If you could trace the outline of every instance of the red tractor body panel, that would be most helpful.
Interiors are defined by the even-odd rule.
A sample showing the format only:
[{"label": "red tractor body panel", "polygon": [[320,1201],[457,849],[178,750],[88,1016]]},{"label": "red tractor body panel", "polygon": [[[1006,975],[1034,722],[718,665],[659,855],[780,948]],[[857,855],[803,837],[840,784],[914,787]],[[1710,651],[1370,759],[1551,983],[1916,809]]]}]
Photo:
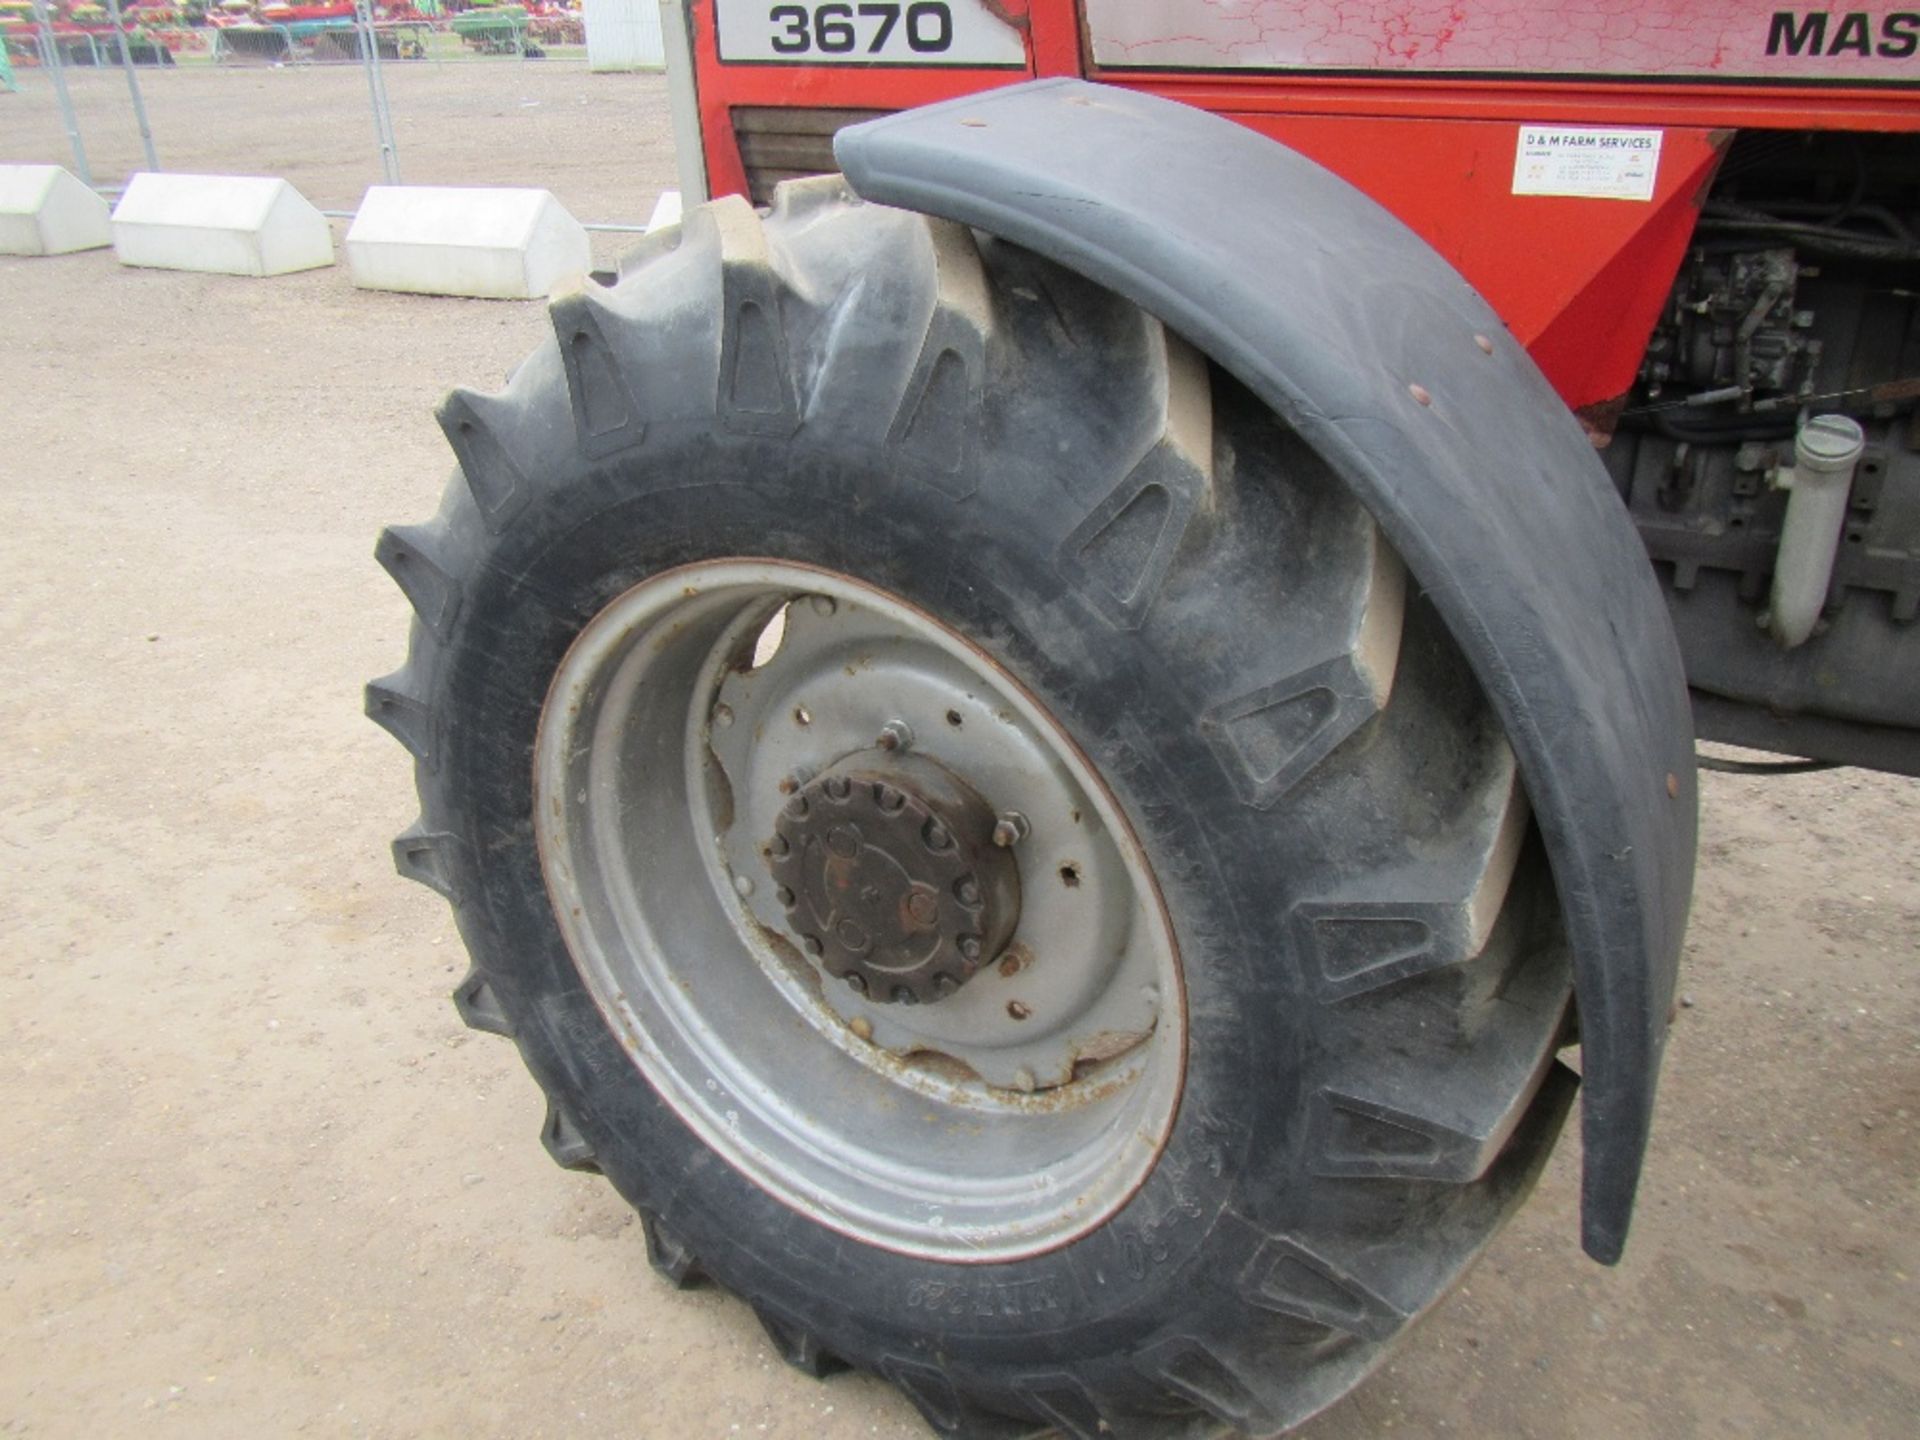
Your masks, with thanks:
[{"label": "red tractor body panel", "polygon": [[[692,0],[693,52],[709,187],[715,195],[749,190],[733,115],[738,108],[892,111],[952,98],[1031,76],[1078,75],[1171,98],[1229,117],[1317,159],[1388,207],[1456,266],[1496,308],[1572,408],[1596,411],[1627,393],[1691,236],[1698,203],[1736,129],[1920,131],[1920,12],[1789,10],[1745,0],[1603,6],[1588,0],[1462,0],[1343,6],[1275,0],[1226,8],[1195,0],[1123,5],[1117,0],[975,0],[971,8],[1018,34],[1024,62],[986,66],[860,61],[890,5],[803,6]],[[1619,193],[1619,171],[1566,172],[1530,189],[1518,163],[1529,132],[1548,143],[1547,162],[1605,131],[1655,136],[1643,193]],[[804,37],[842,12],[855,25],[846,59],[809,50],[772,61],[722,60],[722,24],[738,28],[765,13],[770,31]]]}]

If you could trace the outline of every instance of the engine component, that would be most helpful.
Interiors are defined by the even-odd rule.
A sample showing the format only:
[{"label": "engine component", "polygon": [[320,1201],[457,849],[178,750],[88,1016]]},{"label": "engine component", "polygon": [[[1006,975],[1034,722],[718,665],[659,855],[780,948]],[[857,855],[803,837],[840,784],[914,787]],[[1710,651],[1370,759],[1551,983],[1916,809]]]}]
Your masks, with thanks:
[{"label": "engine component", "polygon": [[1796,434],[1792,470],[1779,472],[1774,485],[1791,491],[1775,562],[1768,616],[1768,629],[1778,644],[1790,649],[1803,643],[1812,635],[1827,597],[1857,464],[1866,445],[1859,423],[1843,415],[1824,415],[1811,420]]},{"label": "engine component", "polygon": [[1658,397],[1672,384],[1696,389],[1688,405],[1751,401],[1758,393],[1810,395],[1822,343],[1811,335],[1814,312],[1795,306],[1801,267],[1792,248],[1726,251],[1698,248],[1676,284],[1666,317],[1651,338],[1640,376],[1648,397]]},{"label": "engine component", "polygon": [[[1920,391],[1920,285],[1909,240],[1920,205],[1920,154],[1901,139],[1748,132],[1737,140],[1705,206],[1696,241],[1604,456],[1663,580],[1687,667],[1700,737],[1816,758],[1920,774],[1920,671],[1911,657],[1920,605],[1920,452],[1914,405]],[[1777,474],[1797,474],[1794,439],[1815,411],[1857,421],[1865,442],[1847,492],[1825,500],[1832,507],[1818,544],[1785,543],[1790,505],[1806,515],[1814,497],[1769,482]],[[1797,599],[1796,644],[1781,643],[1775,583]],[[1811,570],[1775,581],[1777,568],[1801,565],[1818,551]]]}]

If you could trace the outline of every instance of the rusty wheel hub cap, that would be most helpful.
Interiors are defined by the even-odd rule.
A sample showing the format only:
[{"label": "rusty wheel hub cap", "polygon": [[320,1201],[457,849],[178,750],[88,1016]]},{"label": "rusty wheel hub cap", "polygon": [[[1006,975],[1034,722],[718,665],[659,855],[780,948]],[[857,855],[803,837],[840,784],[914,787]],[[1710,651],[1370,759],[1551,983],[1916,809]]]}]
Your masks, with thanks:
[{"label": "rusty wheel hub cap", "polygon": [[996,816],[981,795],[934,761],[872,752],[851,757],[799,788],[782,808],[766,852],[780,902],[804,950],[830,974],[875,1002],[930,1003],[947,998],[1005,947],[1019,922],[1020,894],[1017,866],[1010,852],[992,843]]}]

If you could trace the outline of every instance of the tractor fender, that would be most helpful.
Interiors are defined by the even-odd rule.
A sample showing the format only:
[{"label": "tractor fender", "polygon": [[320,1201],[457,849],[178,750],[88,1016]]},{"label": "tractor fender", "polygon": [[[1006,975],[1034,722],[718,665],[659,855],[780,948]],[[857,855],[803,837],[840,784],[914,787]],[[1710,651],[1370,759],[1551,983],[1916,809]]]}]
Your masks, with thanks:
[{"label": "tractor fender", "polygon": [[862,198],[961,222],[1026,247],[1121,294],[1165,322],[1256,394],[1322,454],[1368,507],[1446,622],[1507,729],[1544,839],[1573,949],[1584,1092],[1582,1245],[1597,1261],[1616,1262],[1624,1244],[1645,1147],[1691,893],[1698,817],[1693,732],[1680,653],[1645,550],[1584,432],[1495,312],[1429,244],[1356,188],[1294,151],[1223,118],[1170,101],[1075,80],[1041,80],[898,114],[840,131],[835,155]]}]

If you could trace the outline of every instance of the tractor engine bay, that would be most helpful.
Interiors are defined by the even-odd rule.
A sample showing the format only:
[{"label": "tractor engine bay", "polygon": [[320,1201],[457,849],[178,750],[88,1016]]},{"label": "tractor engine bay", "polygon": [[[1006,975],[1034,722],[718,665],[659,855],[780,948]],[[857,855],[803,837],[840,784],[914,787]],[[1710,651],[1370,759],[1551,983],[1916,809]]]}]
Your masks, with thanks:
[{"label": "tractor engine bay", "polygon": [[[1703,207],[1696,237],[1603,458],[1634,517],[1667,593],[1685,658],[1701,736],[1822,759],[1920,772],[1920,508],[1920,166],[1894,138],[1748,131],[1739,135]],[[1822,481],[1836,486],[1830,521],[1811,537],[1805,521],[1788,524],[1789,503],[1810,474],[1805,431],[1814,417],[1847,417],[1822,423],[1829,445],[1850,419],[1860,430],[1849,473]],[[1789,572],[1814,588],[1804,625],[1781,624],[1781,587]]]}]

